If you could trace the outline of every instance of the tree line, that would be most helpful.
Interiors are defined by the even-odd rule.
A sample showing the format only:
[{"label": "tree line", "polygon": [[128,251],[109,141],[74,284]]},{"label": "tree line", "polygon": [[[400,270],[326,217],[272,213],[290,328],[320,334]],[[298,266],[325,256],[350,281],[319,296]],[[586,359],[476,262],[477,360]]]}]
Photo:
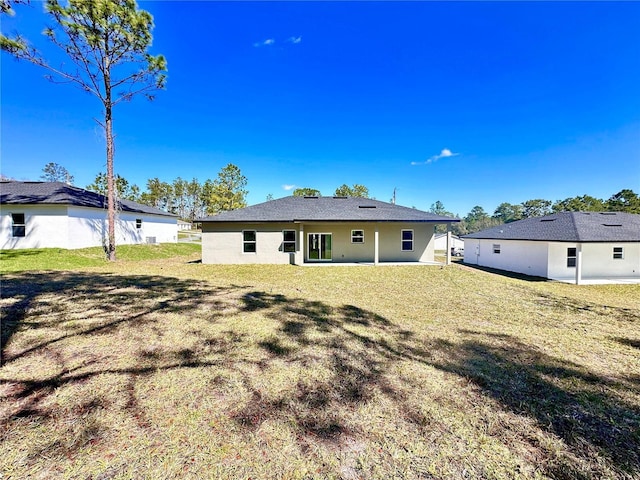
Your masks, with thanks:
[{"label": "tree line", "polygon": [[553,202],[545,199],[531,199],[518,204],[513,204],[506,202],[500,203],[491,216],[480,206],[474,206],[466,216],[460,217],[446,210],[442,202],[438,201],[431,205],[430,211],[435,214],[460,218],[460,222],[452,225],[452,232],[457,235],[462,235],[479,231],[495,226],[527,218],[543,216],[558,212],[575,211],[597,212],[612,211],[640,214],[640,196],[630,189],[624,189],[605,200],[588,195],[571,197]]},{"label": "tree line", "polygon": [[[229,164],[222,168],[214,180],[207,179],[202,183],[196,178],[188,180],[178,177],[171,182],[165,182],[156,177],[148,180],[144,192],[137,184],[132,184],[125,178],[116,173],[114,180],[116,197],[119,200],[130,200],[178,215],[181,219],[192,222],[198,218],[215,214],[221,211],[238,209],[246,206],[247,180],[236,165]],[[62,166],[51,162],[43,168],[42,180],[50,182],[63,182],[69,184],[73,184],[74,177]],[[93,182],[85,187],[87,190],[96,192],[106,196],[107,192],[107,175],[104,171],[97,174]]]},{"label": "tree line", "polygon": [[[171,182],[160,181],[157,177],[147,180],[146,192],[117,174],[115,183],[118,198],[131,200],[175,214],[185,220],[193,222],[197,218],[239,208],[246,207],[247,180],[236,165],[229,164],[219,171],[216,180],[207,179],[201,184],[196,177],[189,181],[179,177]],[[624,189],[605,200],[588,195],[571,197],[553,202],[545,199],[532,199],[516,204],[502,202],[490,215],[481,205],[474,206],[468,214],[462,217],[448,211],[440,200],[430,206],[430,212],[444,216],[459,218],[460,222],[452,225],[453,234],[460,235],[471,233],[495,226],[527,218],[544,216],[553,213],[565,211],[616,211],[640,214],[640,196],[630,189]],[[50,162],[44,168],[41,178],[46,181],[57,181],[73,183],[73,177],[64,167]],[[336,188],[334,195],[355,197],[370,198],[368,188],[360,183],[349,186],[344,184]],[[104,194],[106,190],[106,175],[100,172],[92,184],[88,185],[85,189]],[[293,190],[293,196],[322,196],[320,190],[306,187]],[[268,195],[266,200],[272,200],[274,196]],[[439,225],[438,230],[442,231],[445,227]]]}]

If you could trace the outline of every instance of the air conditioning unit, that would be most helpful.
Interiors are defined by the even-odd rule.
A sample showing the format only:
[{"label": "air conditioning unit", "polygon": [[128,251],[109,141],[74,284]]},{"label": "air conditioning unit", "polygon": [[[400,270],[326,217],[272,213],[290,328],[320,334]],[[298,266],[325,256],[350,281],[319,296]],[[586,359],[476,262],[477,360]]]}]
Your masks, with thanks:
[{"label": "air conditioning unit", "polygon": [[156,244],[156,237],[154,236],[150,237],[146,237],[146,243],[149,244]]}]

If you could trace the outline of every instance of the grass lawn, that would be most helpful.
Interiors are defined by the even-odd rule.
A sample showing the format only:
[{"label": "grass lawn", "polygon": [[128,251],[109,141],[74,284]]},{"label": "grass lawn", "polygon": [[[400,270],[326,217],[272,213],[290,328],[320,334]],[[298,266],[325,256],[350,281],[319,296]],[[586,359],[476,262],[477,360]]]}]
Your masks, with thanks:
[{"label": "grass lawn", "polygon": [[4,478],[224,478],[333,479],[491,478],[622,479],[640,478],[640,285],[579,286],[506,277],[456,264],[448,267],[367,267],[215,266],[199,264],[199,245],[119,248],[120,262],[111,265],[87,252],[2,252],[2,366],[0,370],[0,471]]}]

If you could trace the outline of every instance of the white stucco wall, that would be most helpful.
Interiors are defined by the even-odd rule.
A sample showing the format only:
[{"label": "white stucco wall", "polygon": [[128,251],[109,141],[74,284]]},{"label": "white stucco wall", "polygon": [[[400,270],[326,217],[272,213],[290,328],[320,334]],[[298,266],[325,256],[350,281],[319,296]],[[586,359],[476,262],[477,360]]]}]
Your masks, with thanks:
[{"label": "white stucco wall", "polygon": [[[66,215],[67,207],[50,205],[1,205],[0,210],[0,249],[57,248],[67,248],[68,238],[68,220]],[[23,213],[25,217],[25,237],[12,237],[12,213]]]},{"label": "white stucco wall", "polygon": [[[330,233],[332,237],[332,262],[372,262],[374,258],[374,242],[376,225],[371,223],[342,223],[338,222],[297,224],[287,223],[259,224],[243,224],[204,222],[202,232],[202,263],[219,264],[286,264],[292,261],[289,253],[282,252],[283,230],[296,230],[296,252],[293,261],[298,264],[308,261],[308,235],[314,233]],[[379,232],[379,262],[433,261],[434,257],[433,225],[425,223],[409,224],[389,222],[377,224]],[[256,253],[243,253],[242,248],[242,230],[256,230]],[[410,252],[401,252],[401,233],[403,229],[414,229],[414,250]],[[364,230],[364,243],[351,243],[351,230]]]},{"label": "white stucco wall", "polygon": [[[465,239],[464,262],[472,264],[559,280],[574,280],[576,275],[576,267],[567,267],[567,248],[582,248],[582,279],[631,278],[640,278],[640,243],[585,243],[581,244],[566,242],[547,242]],[[613,259],[613,247],[623,247],[623,259]],[[500,244],[500,254],[493,254],[493,244]]]},{"label": "white stucco wall", "polygon": [[[640,243],[581,243],[582,255],[582,279],[627,278],[640,278]],[[548,278],[562,280],[575,279],[575,267],[567,267],[567,248],[578,248],[579,244],[558,242],[549,244],[549,274]],[[623,259],[613,259],[613,247],[623,247]]]},{"label": "white stucco wall", "polygon": [[[547,277],[547,242],[500,240],[472,239],[464,239],[464,262],[477,265],[535,276]],[[500,245],[500,254],[493,253],[493,244]]]},{"label": "white stucco wall", "polygon": [[[25,205],[21,206],[3,205],[0,211],[0,249],[59,248],[75,249],[103,245],[103,240],[107,235],[106,211],[98,209],[85,207],[42,205],[35,206]],[[146,243],[146,237],[155,236],[158,243],[169,243],[177,241],[177,218],[173,217],[135,213],[120,213],[116,227],[116,244],[125,244]],[[12,237],[12,228],[11,213],[25,213],[25,237]],[[143,220],[141,229],[136,229],[136,221],[139,218]]]}]

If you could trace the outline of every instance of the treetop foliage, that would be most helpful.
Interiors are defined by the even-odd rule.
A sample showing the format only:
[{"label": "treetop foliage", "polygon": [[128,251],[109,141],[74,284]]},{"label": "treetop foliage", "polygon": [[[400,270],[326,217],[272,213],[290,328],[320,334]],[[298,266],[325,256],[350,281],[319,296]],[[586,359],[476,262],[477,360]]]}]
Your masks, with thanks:
[{"label": "treetop foliage", "polygon": [[49,162],[43,169],[43,174],[40,178],[46,182],[63,182],[73,186],[74,177],[70,174],[66,168],[58,164],[53,162]]}]

